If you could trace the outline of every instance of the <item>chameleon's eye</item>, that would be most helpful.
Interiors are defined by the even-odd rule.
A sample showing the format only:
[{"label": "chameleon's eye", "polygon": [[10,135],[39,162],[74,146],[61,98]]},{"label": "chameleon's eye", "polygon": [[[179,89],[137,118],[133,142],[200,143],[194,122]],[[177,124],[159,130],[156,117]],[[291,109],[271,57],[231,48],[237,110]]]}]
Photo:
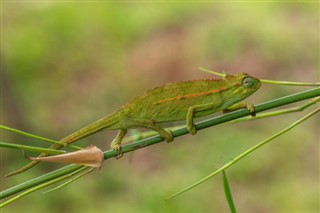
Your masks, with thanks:
[{"label": "chameleon's eye", "polygon": [[253,86],[254,84],[254,79],[253,79],[250,77],[245,77],[242,82],[242,86],[246,88],[249,88]]}]

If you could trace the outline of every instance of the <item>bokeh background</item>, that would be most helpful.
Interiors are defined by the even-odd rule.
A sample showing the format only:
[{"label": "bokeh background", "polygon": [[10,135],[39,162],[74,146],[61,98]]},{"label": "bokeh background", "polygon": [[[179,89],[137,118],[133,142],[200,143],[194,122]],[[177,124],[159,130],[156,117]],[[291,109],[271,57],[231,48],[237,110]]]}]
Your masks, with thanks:
[{"label": "bokeh background", "polygon": [[[266,2],[262,3],[212,2],[203,3],[189,2],[170,3],[124,2],[43,2],[39,1],[29,2],[2,1],[1,60],[1,124],[57,140],[118,108],[127,101],[153,87],[169,82],[214,77],[198,70],[199,66],[232,74],[244,71],[260,78],[310,82],[319,81],[319,45],[320,31],[319,2]],[[2,212],[200,212],[229,212],[224,195],[222,179],[219,175],[202,185],[171,201],[164,201],[165,197],[203,177],[238,154],[291,123],[307,112],[302,112],[258,121],[222,125],[204,130],[193,136],[188,135],[178,138],[171,144],[162,143],[136,151],[131,159],[127,155],[119,160],[112,159],[105,162],[103,169],[86,176],[62,189],[48,194],[34,193],[4,208]],[[292,131],[277,139],[227,170],[236,206],[239,212],[320,212],[319,159],[319,117],[313,117]],[[13,186],[59,167],[60,165],[44,163],[23,174],[5,179],[3,175],[27,163],[20,151],[1,149],[1,190]],[[265,85],[248,100],[254,104],[306,89],[281,86]],[[94,144],[104,150],[109,149],[109,144],[117,132],[103,131],[82,141],[78,145]],[[1,141],[42,146],[49,146],[42,142],[1,131]]]}]

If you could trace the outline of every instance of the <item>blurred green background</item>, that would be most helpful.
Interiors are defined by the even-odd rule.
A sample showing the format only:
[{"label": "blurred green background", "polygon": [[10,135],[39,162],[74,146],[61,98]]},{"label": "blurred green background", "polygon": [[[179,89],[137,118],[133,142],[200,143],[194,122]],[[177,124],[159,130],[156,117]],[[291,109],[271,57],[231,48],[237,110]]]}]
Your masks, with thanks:
[{"label": "blurred green background", "polygon": [[[199,66],[232,74],[244,71],[260,78],[313,82],[319,80],[319,34],[320,30],[319,3],[276,2],[252,3],[219,2],[203,3],[186,3],[72,2],[16,2],[4,1],[2,7],[1,76],[2,80],[1,107],[1,124],[53,139],[58,139],[117,109],[125,102],[151,88],[169,82],[214,77],[198,70]],[[166,202],[163,198],[203,177],[233,157],[301,117],[304,112],[258,121],[222,125],[201,131],[195,136],[188,135],[178,138],[171,144],[162,143],[136,151],[130,161],[128,154],[119,160],[112,159],[105,162],[103,169],[86,176],[62,189],[48,194],[34,193],[4,208],[2,212],[198,212],[229,212],[223,190],[222,177],[218,176],[177,198]],[[320,212],[319,159],[319,117],[314,117],[303,124],[227,170],[236,206],[239,212]],[[60,165],[44,163],[18,176],[4,179],[3,175],[27,163],[20,151],[1,149],[1,190],[38,176],[59,167]],[[264,86],[248,100],[254,104],[306,89],[280,86]],[[80,145],[94,144],[104,150],[109,149],[109,144],[117,132],[104,131],[78,143]],[[1,131],[1,141],[35,145],[46,147],[45,143]]]}]

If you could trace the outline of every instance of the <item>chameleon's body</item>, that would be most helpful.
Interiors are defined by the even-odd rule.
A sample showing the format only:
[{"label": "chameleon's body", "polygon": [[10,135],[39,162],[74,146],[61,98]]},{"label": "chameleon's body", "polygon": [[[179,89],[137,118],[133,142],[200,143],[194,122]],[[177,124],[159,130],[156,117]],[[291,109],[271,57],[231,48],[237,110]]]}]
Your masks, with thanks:
[{"label": "chameleon's body", "polygon": [[[121,142],[128,129],[142,127],[152,129],[156,131],[168,142],[173,141],[173,137],[171,132],[160,127],[159,123],[181,120],[186,120],[187,128],[191,134],[196,134],[196,130],[194,125],[193,118],[207,115],[217,111],[224,110],[241,101],[255,92],[261,85],[259,79],[254,78],[244,73],[240,73],[235,76],[228,75],[222,79],[200,80],[172,83],[149,90],[143,95],[133,99],[116,111],[105,117],[87,126],[60,140],[61,143],[69,144],[104,129],[115,130],[119,130],[118,134],[110,146],[116,150],[121,150]],[[34,161],[26,166],[9,175],[17,174],[35,165],[38,162]],[[241,104],[236,108],[243,107],[247,107],[250,112],[254,115],[254,108],[252,104]],[[63,146],[54,144],[51,148],[58,149]],[[45,156],[45,153],[40,156]]]}]

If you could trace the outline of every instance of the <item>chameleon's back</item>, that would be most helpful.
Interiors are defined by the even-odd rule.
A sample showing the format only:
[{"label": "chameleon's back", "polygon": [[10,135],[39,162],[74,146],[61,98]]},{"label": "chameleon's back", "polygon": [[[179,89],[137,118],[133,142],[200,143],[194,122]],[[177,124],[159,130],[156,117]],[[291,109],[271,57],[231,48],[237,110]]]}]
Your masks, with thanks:
[{"label": "chameleon's back", "polygon": [[[156,122],[166,122],[179,120],[183,120],[186,118],[187,110],[192,106],[214,103],[214,107],[212,109],[201,112],[197,112],[194,116],[198,117],[210,114],[216,111],[224,109],[242,100],[250,95],[260,87],[260,80],[243,73],[241,73],[235,76],[227,75],[224,79],[214,80],[216,79],[204,80],[187,81],[167,84],[163,86],[152,89],[148,91],[143,95],[136,98],[123,106],[122,110],[127,118],[132,122],[133,121],[152,120]],[[252,83],[249,88],[244,85],[244,79],[250,79]]]}]

